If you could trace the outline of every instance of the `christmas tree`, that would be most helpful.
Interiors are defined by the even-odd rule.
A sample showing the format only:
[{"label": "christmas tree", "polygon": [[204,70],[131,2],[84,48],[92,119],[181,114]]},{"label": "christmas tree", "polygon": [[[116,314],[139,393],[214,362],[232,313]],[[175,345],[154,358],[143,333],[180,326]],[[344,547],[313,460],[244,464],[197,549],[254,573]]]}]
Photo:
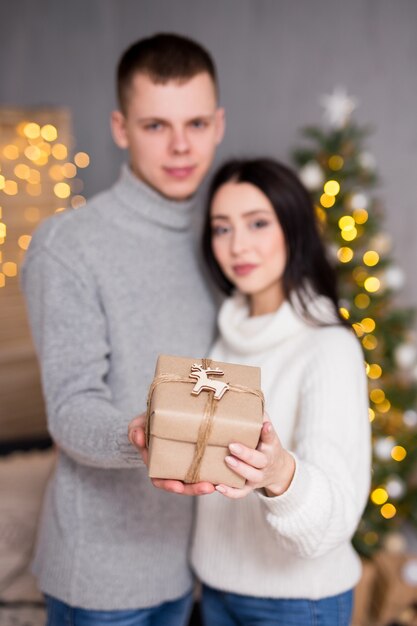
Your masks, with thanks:
[{"label": "christmas tree", "polygon": [[369,384],[369,418],[372,424],[373,452],[372,486],[368,503],[354,540],[357,549],[363,556],[369,556],[380,547],[401,542],[401,530],[406,522],[417,528],[417,414],[416,410],[417,388],[417,354],[413,329],[414,309],[399,306],[397,294],[404,284],[404,273],[394,262],[391,249],[391,239],[385,230],[381,205],[373,191],[378,182],[374,156],[364,147],[370,129],[359,125],[351,118],[357,103],[339,88],[332,94],[322,98],[327,123],[324,127],[315,126],[304,129],[305,146],[295,150],[293,156],[303,182],[313,195],[320,227],[339,276],[341,314],[350,322],[362,345]]}]

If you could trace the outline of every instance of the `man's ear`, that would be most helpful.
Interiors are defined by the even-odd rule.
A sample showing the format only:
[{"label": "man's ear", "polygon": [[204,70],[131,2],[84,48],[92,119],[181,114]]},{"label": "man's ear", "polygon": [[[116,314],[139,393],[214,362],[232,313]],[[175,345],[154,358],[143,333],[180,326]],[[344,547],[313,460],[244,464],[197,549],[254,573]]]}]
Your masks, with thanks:
[{"label": "man's ear", "polygon": [[221,143],[223,139],[225,131],[226,122],[225,121],[225,112],[224,108],[218,108],[215,114],[216,136],[216,143],[217,145]]},{"label": "man's ear", "polygon": [[124,149],[128,148],[128,140],[126,130],[126,121],[125,117],[121,111],[116,110],[111,113],[111,129],[113,138],[115,142],[118,147]]}]

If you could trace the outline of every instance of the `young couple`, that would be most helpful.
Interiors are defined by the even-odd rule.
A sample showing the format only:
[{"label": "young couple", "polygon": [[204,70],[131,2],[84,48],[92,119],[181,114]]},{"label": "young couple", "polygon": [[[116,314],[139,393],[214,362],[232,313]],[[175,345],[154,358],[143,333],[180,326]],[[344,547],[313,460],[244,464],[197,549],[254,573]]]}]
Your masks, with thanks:
[{"label": "young couple", "polygon": [[[325,257],[308,194],[290,169],[270,159],[236,160],[224,164],[213,178],[206,209],[203,243],[205,262],[216,284],[228,295],[220,309],[214,345],[215,311],[206,283],[199,271],[191,227],[196,191],[207,173],[224,131],[224,112],[219,106],[215,67],[209,54],[196,42],[174,35],[157,35],[130,46],[119,63],[117,80],[119,109],[112,114],[112,132],[117,145],[128,151],[129,160],[115,186],[93,198],[84,209],[57,215],[41,224],[27,253],[22,279],[33,335],[41,365],[49,428],[58,450],[57,465],[46,494],[33,568],[47,600],[48,626],[143,626],[186,626],[192,603],[193,569],[203,584],[202,607],[206,626],[268,625],[287,626],[348,626],[353,589],[360,576],[360,562],[350,543],[368,494],[370,453],[366,380],[360,346],[339,315],[334,274]],[[157,357],[159,353],[200,357],[260,366],[267,413],[256,452],[234,441],[224,462],[248,480],[243,490],[205,483],[186,485],[178,481],[147,479],[143,441],[143,412]]]}]

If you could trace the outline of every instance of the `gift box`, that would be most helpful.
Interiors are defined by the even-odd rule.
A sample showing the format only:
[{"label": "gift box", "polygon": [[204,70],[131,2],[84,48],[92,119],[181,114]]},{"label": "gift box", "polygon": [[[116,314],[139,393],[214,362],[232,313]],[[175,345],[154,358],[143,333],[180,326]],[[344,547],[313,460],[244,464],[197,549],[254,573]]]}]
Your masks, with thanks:
[{"label": "gift box", "polygon": [[161,355],[157,362],[154,380],[150,388],[148,399],[147,439],[149,451],[149,476],[182,480],[189,483],[207,481],[217,484],[222,483],[234,487],[243,487],[245,480],[229,468],[224,461],[230,443],[239,442],[251,448],[257,447],[263,420],[263,396],[260,390],[260,368],[219,362],[206,359],[198,360],[189,358]]},{"label": "gift box", "polygon": [[417,601],[417,554],[397,554],[382,550],[373,557],[376,568],[375,591],[373,598],[372,615],[375,624],[383,626],[396,621],[399,616]]}]

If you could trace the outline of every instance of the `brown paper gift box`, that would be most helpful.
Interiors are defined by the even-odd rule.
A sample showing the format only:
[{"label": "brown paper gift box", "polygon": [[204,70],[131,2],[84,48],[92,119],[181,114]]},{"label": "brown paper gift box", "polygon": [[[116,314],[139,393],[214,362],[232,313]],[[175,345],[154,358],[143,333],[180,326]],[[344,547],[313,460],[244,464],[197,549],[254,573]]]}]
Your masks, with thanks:
[{"label": "brown paper gift box", "polygon": [[382,550],[372,557],[376,567],[375,592],[373,597],[372,616],[378,626],[382,626],[396,620],[406,608],[417,602],[417,585],[410,584],[405,580],[404,573],[405,568],[410,561],[417,561],[417,554],[397,554]]},{"label": "brown paper gift box", "polygon": [[[197,473],[192,474],[195,480],[208,481],[216,484],[223,483],[233,487],[242,487],[245,481],[225,465],[224,459],[228,452],[228,445],[233,442],[240,442],[252,448],[257,446],[263,419],[263,399],[260,390],[260,368],[206,360],[161,355],[158,359],[155,372],[155,378],[148,402],[148,417],[147,432],[149,452],[149,476],[190,481],[190,469],[193,463],[195,468],[196,442],[203,437],[201,430],[205,428],[205,417],[209,403],[214,403],[214,414],[208,436],[208,443],[204,449]],[[214,393],[203,389],[197,396],[190,393],[199,382],[190,376],[192,364],[213,368],[219,368],[224,372],[223,376],[208,373],[209,382],[229,383],[231,387],[219,400],[213,400]],[[185,382],[169,379],[175,376]]]}]

